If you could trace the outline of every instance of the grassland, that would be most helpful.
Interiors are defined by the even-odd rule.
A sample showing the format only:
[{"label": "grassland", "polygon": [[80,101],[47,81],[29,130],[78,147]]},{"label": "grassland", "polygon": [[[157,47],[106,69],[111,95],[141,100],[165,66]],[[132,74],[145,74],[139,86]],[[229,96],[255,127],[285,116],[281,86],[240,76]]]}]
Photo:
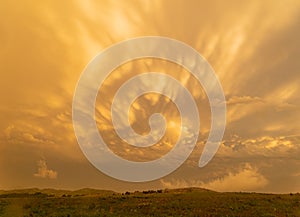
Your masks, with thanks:
[{"label": "grassland", "polygon": [[277,216],[300,216],[300,194],[283,194],[279,195],[273,194],[241,193],[221,193],[195,188],[189,188],[187,189],[165,190],[153,191],[135,192],[131,193],[127,192],[122,194],[110,191],[106,191],[89,189],[84,189],[77,191],[67,191],[46,189],[42,190],[36,189],[29,189],[14,191],[0,191],[0,216],[6,217],[14,217],[23,216],[30,217],[43,216],[64,217],[71,216],[78,217],[115,216],[210,216],[262,216],[266,217]]}]

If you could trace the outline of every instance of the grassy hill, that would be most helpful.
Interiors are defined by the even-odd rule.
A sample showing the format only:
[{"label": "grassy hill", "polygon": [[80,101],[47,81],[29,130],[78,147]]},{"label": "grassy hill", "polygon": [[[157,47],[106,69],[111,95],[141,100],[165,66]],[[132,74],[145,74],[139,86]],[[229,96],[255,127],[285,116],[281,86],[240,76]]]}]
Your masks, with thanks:
[{"label": "grassy hill", "polygon": [[98,190],[94,189],[83,189],[75,191],[58,190],[50,189],[28,189],[9,191],[0,191],[0,216],[6,217],[31,216],[29,217],[42,216],[53,216],[57,217],[78,216],[88,217],[105,216],[208,216],[263,216],[267,217],[276,216],[300,216],[300,194],[282,194],[278,195],[274,194],[240,193],[220,193],[198,188],[186,188],[182,189],[178,189],[152,190],[140,192],[126,192],[122,194],[111,191]]},{"label": "grassy hill", "polygon": [[6,197],[34,197],[38,196],[53,197],[59,197],[64,195],[69,197],[72,196],[87,196],[94,195],[92,196],[107,195],[111,195],[115,193],[115,192],[107,190],[102,190],[86,188],[78,190],[72,191],[68,190],[50,189],[45,189],[31,188],[29,189],[21,189],[5,191],[4,190],[0,191],[0,198]]}]

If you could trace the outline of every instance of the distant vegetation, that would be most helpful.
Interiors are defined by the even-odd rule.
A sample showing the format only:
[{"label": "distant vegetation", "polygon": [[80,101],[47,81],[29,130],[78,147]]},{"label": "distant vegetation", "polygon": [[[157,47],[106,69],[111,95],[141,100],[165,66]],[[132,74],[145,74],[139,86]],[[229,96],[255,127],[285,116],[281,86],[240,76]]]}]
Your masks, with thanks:
[{"label": "distant vegetation", "polygon": [[61,217],[71,217],[122,216],[204,216],[210,217],[217,216],[262,216],[266,217],[277,216],[300,216],[300,194],[287,194],[283,195],[248,193],[220,193],[197,188],[186,188],[188,189],[160,190],[152,190],[140,192],[131,192],[117,193],[110,191],[87,189],[75,191],[54,190],[48,189],[43,190],[35,189],[30,189],[6,192],[4,191],[0,192],[0,216],[7,217],[21,216],[30,217],[46,216]]}]

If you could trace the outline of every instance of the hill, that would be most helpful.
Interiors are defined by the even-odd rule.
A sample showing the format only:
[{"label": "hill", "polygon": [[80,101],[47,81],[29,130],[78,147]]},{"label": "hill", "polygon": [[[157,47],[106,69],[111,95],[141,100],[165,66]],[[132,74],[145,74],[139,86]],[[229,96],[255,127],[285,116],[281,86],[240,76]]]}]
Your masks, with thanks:
[{"label": "hill", "polygon": [[4,191],[6,190],[0,190],[0,198],[5,196],[6,195],[11,198],[14,194],[16,197],[20,197],[23,195],[28,195],[35,196],[39,195],[54,196],[61,196],[65,195],[72,196],[82,196],[101,195],[111,195],[115,193],[115,192],[107,190],[102,190],[87,188],[85,188],[73,191],[69,190],[51,189],[42,189],[34,188],[30,188],[28,189],[22,189],[10,190]]},{"label": "hill", "polygon": [[17,216],[33,217],[38,216],[54,216],[58,217],[69,216],[81,216],[85,217],[108,216],[211,216],[289,216],[300,216],[300,194],[269,194],[247,193],[221,193],[199,188],[168,189],[162,190],[151,190],[139,192],[132,192],[118,193],[111,191],[99,190],[86,188],[84,189],[73,191],[49,189],[27,189],[8,191],[0,191],[0,216],[6,217]]}]

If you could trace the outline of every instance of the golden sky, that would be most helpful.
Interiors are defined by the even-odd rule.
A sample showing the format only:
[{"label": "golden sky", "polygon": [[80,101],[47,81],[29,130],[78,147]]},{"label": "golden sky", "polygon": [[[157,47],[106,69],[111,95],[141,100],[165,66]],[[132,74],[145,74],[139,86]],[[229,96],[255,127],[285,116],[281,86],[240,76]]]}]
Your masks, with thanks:
[{"label": "golden sky", "polygon": [[[120,191],[141,189],[197,186],[223,191],[300,192],[300,16],[300,2],[296,0],[234,1],[165,0],[87,1],[32,1],[2,1],[0,9],[0,39],[1,43],[0,56],[0,189],[36,187],[65,188],[69,189],[89,187]],[[102,174],[90,164],[81,151],[75,137],[72,124],[72,101],[77,81],[84,68],[93,57],[109,46],[126,39],[150,35],[164,36],[182,41],[193,47],[206,58],[214,69],[223,87],[227,102],[227,123],[224,137],[218,152],[211,162],[205,168],[198,168],[197,164],[209,127],[209,110],[204,92],[198,92],[199,88],[193,79],[185,76],[186,72],[171,63],[149,59],[146,65],[137,61],[130,67],[125,65],[116,70],[100,91],[110,100],[113,91],[126,77],[126,70],[136,67],[140,70],[159,69],[171,74],[177,70],[181,70],[183,75],[177,78],[186,85],[197,100],[201,118],[201,130],[197,147],[189,159],[178,170],[162,179],[150,182],[135,184],[119,181]],[[155,146],[148,150],[134,150],[121,143],[110,130],[109,121],[106,117],[107,108],[98,102],[96,111],[99,129],[107,140],[112,142],[110,148],[123,157],[142,161],[152,159],[165,153],[172,147],[172,140]],[[133,123],[136,117],[147,118],[152,111],[156,111],[157,107],[150,103],[166,100],[151,94],[138,100],[133,107]],[[172,106],[165,115],[172,114],[176,118],[170,123],[167,134],[176,139],[176,132],[178,110]],[[139,106],[148,104],[153,106],[144,113],[134,114]],[[142,133],[147,132],[147,126],[133,125],[134,129]]]}]

